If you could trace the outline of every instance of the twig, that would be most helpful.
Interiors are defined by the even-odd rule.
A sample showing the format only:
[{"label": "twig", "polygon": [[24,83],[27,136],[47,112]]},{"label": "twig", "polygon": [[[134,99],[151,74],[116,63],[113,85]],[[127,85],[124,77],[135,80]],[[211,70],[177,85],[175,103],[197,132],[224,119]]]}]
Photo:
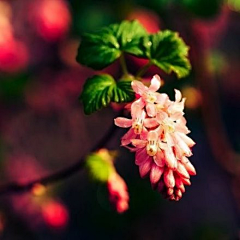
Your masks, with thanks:
[{"label": "twig", "polygon": [[137,78],[139,78],[143,76],[147,71],[152,64],[150,60],[147,64],[146,64],[137,72],[136,77]]},{"label": "twig", "polygon": [[125,75],[129,75],[126,63],[126,61],[123,53],[120,57],[120,64],[122,68],[123,74]]},{"label": "twig", "polygon": [[[24,184],[23,184],[16,182],[11,182],[5,185],[0,186],[0,196],[2,195],[16,193],[23,193],[31,190],[36,183],[40,184],[45,185],[57,182],[58,181],[63,180],[71,176],[84,168],[85,156],[80,158],[77,162],[70,166],[61,170],[51,174],[42,178],[37,179]],[[107,132],[102,138],[90,151],[91,152],[98,150],[100,148],[104,147],[106,144],[111,138],[115,132],[117,128],[113,123],[112,125]]]}]

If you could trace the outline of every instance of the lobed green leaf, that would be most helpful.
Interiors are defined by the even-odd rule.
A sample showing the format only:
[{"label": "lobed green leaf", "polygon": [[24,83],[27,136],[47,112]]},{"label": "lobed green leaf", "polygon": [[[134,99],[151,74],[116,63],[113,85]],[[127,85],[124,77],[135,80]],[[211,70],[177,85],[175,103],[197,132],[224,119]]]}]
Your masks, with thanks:
[{"label": "lobed green leaf", "polygon": [[121,80],[117,83],[110,75],[106,74],[102,74],[100,75],[96,75],[88,79],[84,85],[82,93],[80,97],[83,103],[84,109],[85,114],[90,114],[102,108],[108,106],[111,101],[119,103],[124,102],[129,102],[134,100],[134,93],[131,87],[131,80]]},{"label": "lobed green leaf", "polygon": [[121,80],[117,82],[117,83],[113,89],[112,101],[117,103],[130,102],[134,100],[135,96],[135,94],[131,86],[131,80]]},{"label": "lobed green leaf", "polygon": [[179,36],[178,33],[167,30],[161,31],[157,33],[144,38],[143,44],[145,48],[145,56],[155,65],[167,73],[175,72],[179,78],[187,76],[189,74],[191,67],[190,63],[188,59],[188,52],[189,48]]},{"label": "lobed green leaf", "polygon": [[147,34],[145,30],[141,24],[137,21],[124,21],[119,24],[113,24],[108,26],[101,29],[97,32],[90,34],[86,34],[82,36],[82,38],[76,59],[80,64],[85,65],[92,68],[96,70],[100,70],[106,67],[112,63],[121,56],[123,52],[129,53],[140,57],[144,55],[143,47],[141,43],[143,36],[146,36]]}]

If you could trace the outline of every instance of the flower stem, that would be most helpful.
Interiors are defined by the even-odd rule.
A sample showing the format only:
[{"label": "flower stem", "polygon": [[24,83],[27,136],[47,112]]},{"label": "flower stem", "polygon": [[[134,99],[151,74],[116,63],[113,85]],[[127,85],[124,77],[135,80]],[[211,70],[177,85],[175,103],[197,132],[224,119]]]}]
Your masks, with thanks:
[{"label": "flower stem", "polygon": [[137,71],[136,78],[138,78],[142,77],[142,74],[143,76],[152,64],[150,60],[146,65],[144,65],[138,72]]},{"label": "flower stem", "polygon": [[[78,161],[59,171],[53,173],[41,178],[36,178],[36,179],[26,183],[15,182],[11,182],[3,185],[0,185],[0,196],[7,194],[14,194],[14,193],[18,194],[26,192],[31,191],[35,184],[39,184],[46,185],[54,183],[58,181],[63,180],[71,176],[81,170],[84,169],[85,163],[85,157],[87,156],[82,156]],[[117,129],[117,128],[113,123],[112,125],[108,130],[104,136],[100,140],[90,151],[90,153],[99,149],[105,146],[112,138]],[[120,111],[117,115],[121,115],[122,111]]]},{"label": "flower stem", "polygon": [[127,67],[126,63],[125,58],[123,53],[120,57],[120,63],[122,68],[123,74],[124,75],[129,75],[127,68]]}]

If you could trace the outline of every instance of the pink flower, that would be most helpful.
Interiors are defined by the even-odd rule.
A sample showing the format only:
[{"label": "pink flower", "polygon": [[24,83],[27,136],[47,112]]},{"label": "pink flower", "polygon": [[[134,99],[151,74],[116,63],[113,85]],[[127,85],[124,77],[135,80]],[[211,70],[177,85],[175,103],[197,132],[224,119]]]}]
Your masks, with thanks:
[{"label": "pink flower", "polygon": [[131,139],[133,139],[137,137],[137,135],[139,135],[143,136],[147,134],[147,128],[157,127],[158,123],[156,119],[148,118],[146,118],[146,112],[138,105],[136,104],[131,106],[131,113],[132,119],[121,117],[114,119],[115,125],[116,125],[123,128],[127,128],[131,127],[129,131],[122,137],[122,141],[121,142],[122,146],[125,146],[131,143]]},{"label": "pink flower", "polygon": [[122,145],[128,148],[135,153],[135,164],[139,166],[139,170],[141,177],[145,177],[149,175],[152,187],[156,189],[163,194],[163,196],[169,199],[178,201],[182,196],[185,191],[184,185],[190,185],[190,175],[196,175],[195,169],[188,159],[192,154],[191,149],[196,143],[186,135],[190,132],[187,127],[183,112],[185,99],[183,99],[180,90],[175,90],[175,101],[171,101],[166,94],[161,94],[156,92],[161,85],[159,76],[157,74],[152,78],[150,88],[144,86],[140,81],[132,81],[132,88],[140,97],[131,104],[131,113],[132,119],[120,118],[115,118],[115,124],[120,127],[131,127],[129,131],[122,137]]},{"label": "pink flower", "polygon": [[109,199],[112,204],[118,213],[122,213],[126,211],[129,207],[128,203],[129,199],[128,191],[127,190],[127,186],[124,180],[115,172],[114,172],[110,174],[107,184],[107,186],[109,194]]},{"label": "pink flower", "polygon": [[180,91],[176,89],[175,90],[175,99],[174,103],[172,100],[170,103],[168,109],[169,114],[173,115],[176,114],[181,113],[183,116],[184,104],[186,99],[184,97],[182,100],[182,95]]},{"label": "pink flower", "polygon": [[156,113],[155,103],[159,102],[163,102],[163,98],[165,98],[165,95],[162,95],[156,92],[160,87],[161,85],[161,81],[159,76],[158,75],[154,75],[151,81],[149,88],[144,85],[139,81],[134,80],[132,83],[132,87],[135,93],[139,95],[140,96],[139,100],[132,104],[137,104],[141,106],[143,108],[145,105],[148,116],[153,117],[157,114]]},{"label": "pink flower", "polygon": [[[156,131],[149,131],[147,135],[147,139],[143,140],[144,139],[132,139],[131,142],[136,148],[135,147],[136,155],[136,159],[135,163],[140,166],[142,162],[145,162],[143,158],[143,156],[147,156],[145,157],[148,158],[152,157],[152,158],[158,166],[163,167],[165,163],[163,161],[164,157],[161,152],[159,147],[161,143],[158,139],[159,139],[158,132]],[[144,153],[143,151],[144,149]]]}]

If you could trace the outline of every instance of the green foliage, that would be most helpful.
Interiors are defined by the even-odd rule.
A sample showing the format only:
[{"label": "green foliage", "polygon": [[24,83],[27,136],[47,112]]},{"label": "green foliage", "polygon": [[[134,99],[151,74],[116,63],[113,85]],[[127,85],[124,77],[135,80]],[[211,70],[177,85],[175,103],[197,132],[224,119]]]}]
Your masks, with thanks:
[{"label": "green foliage", "polygon": [[119,103],[122,102],[128,102],[134,100],[134,95],[133,91],[131,87],[131,81],[127,80],[121,80],[116,83],[114,79],[110,75],[106,74],[99,75],[95,75],[87,80],[84,85],[82,93],[80,98],[82,101],[84,106],[84,110],[85,114],[90,114],[97,110],[101,109],[102,107],[106,107],[111,101]]},{"label": "green foliage", "polygon": [[121,56],[123,52],[129,53],[138,56],[143,56],[143,51],[140,46],[141,41],[142,37],[146,35],[146,31],[139,22],[135,21],[124,21],[119,24],[113,24],[107,27],[100,29],[97,33],[87,34],[83,35],[80,46],[78,50],[77,61],[82,64],[92,68],[96,70],[100,70],[106,67],[112,63]]},{"label": "green foliage", "polygon": [[112,90],[115,84],[115,82],[113,78],[109,75],[105,74],[101,75],[95,75],[87,80],[85,84],[84,85],[82,93],[80,97],[82,101],[84,106],[84,110],[85,114],[90,114],[95,111],[107,106],[110,103]]},{"label": "green foliage", "polygon": [[184,77],[188,75],[191,68],[190,62],[187,57],[189,48],[179,36],[178,33],[167,30],[161,31],[157,33],[144,38],[145,53],[147,58],[155,65],[161,69],[168,73],[175,72],[179,78]]},{"label": "green foliage", "polygon": [[118,81],[113,89],[112,100],[114,102],[119,103],[126,102],[130,102],[134,100],[135,96],[134,92],[131,86],[131,80],[121,80],[119,81]]},{"label": "green foliage", "polygon": [[101,156],[96,153],[93,153],[87,156],[85,165],[92,180],[99,182],[105,182],[108,180],[109,176],[114,170],[112,163],[102,158]]},{"label": "green foliage", "polygon": [[[153,64],[168,73],[175,72],[179,78],[184,77],[188,75],[191,68],[188,58],[188,52],[189,48],[179,36],[178,33],[172,32],[168,30],[159,32],[155,34],[147,34],[142,25],[140,25],[138,21],[124,21],[119,24],[113,24],[101,29],[97,32],[83,35],[81,43],[78,50],[77,61],[82,64],[97,70],[105,68],[119,58],[124,72],[124,76],[130,76],[125,65],[124,56],[125,53],[131,54],[140,57],[149,59],[149,63],[144,69]],[[84,111],[86,114],[90,114],[104,107],[108,106],[110,102],[115,102],[120,103],[134,101],[134,93],[131,87],[131,80],[121,80],[117,82],[110,75],[104,74],[100,75],[96,75],[88,79],[84,85],[81,97],[84,107]],[[140,76],[145,71],[139,71],[137,75]]]},{"label": "green foliage", "polygon": [[228,6],[235,11],[236,11],[240,12],[240,1],[238,0],[227,0]]},{"label": "green foliage", "polygon": [[115,24],[111,26],[114,36],[115,35],[118,42],[120,46],[120,49],[124,52],[132,54],[136,56],[141,57],[144,55],[143,49],[141,49],[141,41],[142,37],[146,36],[147,34],[145,29],[144,28],[138,21],[134,20],[135,21],[124,21],[120,24]]}]

